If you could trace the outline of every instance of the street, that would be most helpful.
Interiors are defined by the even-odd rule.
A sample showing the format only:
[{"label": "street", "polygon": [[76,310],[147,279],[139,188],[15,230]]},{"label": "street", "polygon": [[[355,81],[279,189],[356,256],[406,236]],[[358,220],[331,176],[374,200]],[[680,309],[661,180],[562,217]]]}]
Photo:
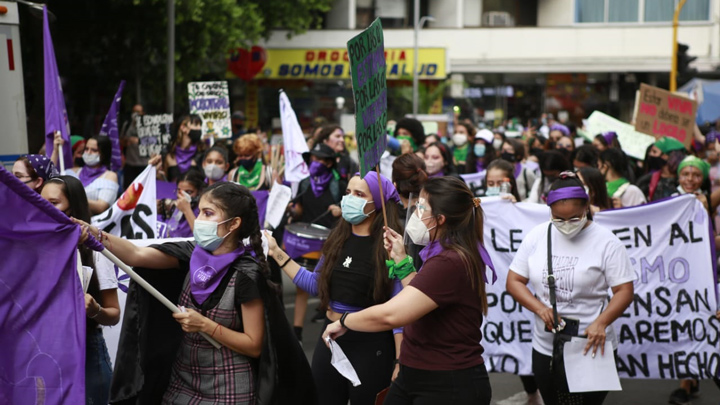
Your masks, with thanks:
[{"label": "street", "polygon": [[[679,386],[677,382],[662,380],[652,380],[622,379],[621,383],[623,388],[623,392],[611,392],[606,399],[605,404],[622,405],[667,404],[670,393]],[[500,373],[491,373],[490,378],[493,394],[492,405],[518,405],[525,404],[523,393],[522,385],[519,378],[512,374]],[[312,296],[309,301],[305,325],[303,333],[303,346],[308,359],[311,359],[319,336],[322,332],[322,323],[314,323],[310,321],[320,300]],[[720,405],[720,391],[710,380],[701,381],[699,396],[691,401],[691,405]],[[284,300],[288,319],[291,323],[293,317],[295,288],[291,281],[284,275],[283,286]]]}]

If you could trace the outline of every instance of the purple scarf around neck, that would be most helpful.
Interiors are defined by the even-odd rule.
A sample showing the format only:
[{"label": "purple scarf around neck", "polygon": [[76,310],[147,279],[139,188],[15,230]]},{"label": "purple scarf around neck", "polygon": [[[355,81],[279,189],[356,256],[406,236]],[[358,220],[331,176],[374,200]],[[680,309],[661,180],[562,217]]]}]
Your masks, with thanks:
[{"label": "purple scarf around neck", "polygon": [[197,145],[190,145],[187,149],[183,149],[178,145],[175,149],[176,161],[181,174],[187,172],[191,165],[192,159],[195,155],[197,150]]},{"label": "purple scarf around neck", "polygon": [[484,158],[482,159],[478,159],[476,162],[476,167],[477,173],[481,173],[481,172],[485,171],[485,167]]},{"label": "purple scarf around neck", "polygon": [[87,187],[94,181],[102,175],[108,170],[104,165],[101,164],[94,168],[87,166],[81,168],[78,176],[80,180],[84,187]]},{"label": "purple scarf around neck", "polygon": [[514,177],[517,178],[518,178],[521,173],[523,168],[522,163],[516,163],[514,169]]},{"label": "purple scarf around neck", "polygon": [[443,177],[444,175],[443,169],[437,172],[437,173],[429,175],[428,177],[430,178]]},{"label": "purple scarf around neck", "polygon": [[196,244],[190,260],[190,287],[192,295],[198,303],[202,305],[207,299],[217,288],[229,269],[232,263],[239,257],[245,253],[245,249],[242,245],[232,252],[220,255],[214,255]]},{"label": "purple scarf around neck", "polygon": [[[482,244],[478,242],[478,251],[480,254],[481,258],[485,265],[491,269],[492,273],[492,283],[489,282],[485,271],[482,275],[486,284],[494,284],[497,280],[497,275],[493,264],[488,252]],[[441,253],[446,249],[442,247],[439,241],[433,241],[420,251],[419,254],[424,264],[431,258]]]}]

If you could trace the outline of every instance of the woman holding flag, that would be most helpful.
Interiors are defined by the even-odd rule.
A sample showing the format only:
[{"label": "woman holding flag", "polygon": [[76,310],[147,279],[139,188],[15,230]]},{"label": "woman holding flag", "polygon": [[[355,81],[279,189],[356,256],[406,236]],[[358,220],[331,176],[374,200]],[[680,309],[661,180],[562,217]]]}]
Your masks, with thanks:
[{"label": "woman holding flag", "polygon": [[[150,247],[139,247],[124,239],[106,234],[90,226],[90,233],[95,236],[113,253],[128,265],[159,269],[180,269],[188,271],[179,303],[184,312],[172,314],[185,332],[176,357],[163,403],[182,404],[205,404],[226,403],[241,404],[272,403],[274,397],[281,404],[293,399],[294,403],[312,403],[313,384],[303,384],[303,357],[298,344],[292,338],[276,293],[268,281],[269,272],[263,251],[256,202],[247,188],[228,182],[220,182],[209,187],[202,195],[199,203],[200,213],[194,224],[194,242],[167,243]],[[204,332],[222,345],[218,351],[197,332]],[[247,237],[250,241],[249,246],[242,243]],[[282,337],[284,348],[277,344]]]},{"label": "woman holding flag", "polygon": [[[117,291],[118,282],[112,264],[95,252],[80,244],[78,255],[78,273],[83,275],[83,284],[85,284],[83,268],[90,268],[92,272],[89,282],[86,286],[85,303],[87,325],[86,330],[86,351],[85,370],[86,404],[108,404],[112,374],[112,366],[102,331],[102,325],[112,326],[119,322],[120,312]],[[40,195],[62,212],[70,217],[90,222],[90,212],[86,195],[82,183],[72,176],[57,176],[48,180]]]}]

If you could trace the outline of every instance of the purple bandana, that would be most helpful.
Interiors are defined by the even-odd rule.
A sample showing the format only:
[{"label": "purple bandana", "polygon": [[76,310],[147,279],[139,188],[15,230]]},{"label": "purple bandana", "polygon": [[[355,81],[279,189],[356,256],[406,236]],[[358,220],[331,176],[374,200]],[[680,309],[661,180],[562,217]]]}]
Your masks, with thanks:
[{"label": "purple bandana", "polygon": [[[444,249],[439,241],[433,241],[421,250],[419,254],[424,263],[431,258],[441,253]],[[478,242],[478,251],[484,264],[492,270],[492,285],[497,281],[497,275],[493,264],[489,254],[483,244]],[[483,279],[486,284],[490,284],[487,278],[486,272],[483,272]]]},{"label": "purple bandana", "polygon": [[53,177],[58,176],[59,174],[54,164],[47,156],[43,155],[33,154],[24,155],[28,160],[36,172],[39,177],[46,181]]},{"label": "purple bandana", "polygon": [[602,133],[603,138],[604,138],[606,143],[608,146],[612,144],[613,139],[616,139],[617,137],[617,133],[613,131],[609,131],[609,132]]},{"label": "purple bandana", "polygon": [[516,179],[519,177],[522,171],[522,163],[516,163],[514,168],[514,172],[513,174]]},{"label": "purple bandana", "polygon": [[[400,200],[398,193],[391,180],[381,174],[380,180],[384,199],[386,203],[391,200],[399,204]],[[368,185],[374,202],[381,201],[380,192],[380,188],[378,184],[378,176],[376,171],[369,171],[363,178]],[[355,174],[359,176],[359,173]]]},{"label": "purple bandana", "polygon": [[196,301],[201,305],[216,289],[229,269],[231,264],[239,257],[245,253],[245,248],[242,246],[232,252],[220,255],[215,255],[196,245],[190,260],[190,286],[191,292]]},{"label": "purple bandana", "polygon": [[550,128],[550,132],[555,131],[555,130],[559,131],[565,136],[570,136],[570,132],[567,126],[557,123],[553,124]]},{"label": "purple bandana", "polygon": [[556,202],[560,200],[571,199],[581,199],[588,200],[589,197],[583,187],[566,187],[548,192],[546,204],[549,206]]},{"label": "purple bandana", "polygon": [[332,170],[322,163],[318,161],[314,161],[309,165],[310,179],[310,184],[314,195],[317,199],[323,194],[331,180],[333,176]]},{"label": "purple bandana", "polygon": [[94,181],[102,175],[108,170],[104,165],[101,164],[93,168],[88,166],[82,167],[78,175],[79,179],[85,188],[87,187]]},{"label": "purple bandana", "polygon": [[183,149],[176,145],[175,152],[177,164],[181,174],[187,172],[191,165],[192,159],[194,157],[197,150],[197,145],[190,145],[187,149]]}]

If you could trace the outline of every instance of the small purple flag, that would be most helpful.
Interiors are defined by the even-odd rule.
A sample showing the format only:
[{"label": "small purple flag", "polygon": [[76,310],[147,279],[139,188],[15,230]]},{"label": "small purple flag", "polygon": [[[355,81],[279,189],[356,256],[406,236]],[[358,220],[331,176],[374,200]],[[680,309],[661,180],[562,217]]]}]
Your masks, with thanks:
[{"label": "small purple flag", "polygon": [[0,218],[0,249],[3,253],[3,263],[0,269],[0,377],[0,403],[85,404],[85,350],[86,320],[83,291],[77,271],[76,252],[81,228],[5,169],[0,166],[0,204],[3,208]]},{"label": "small purple flag", "polygon": [[261,229],[265,229],[264,224],[266,215],[267,205],[269,197],[269,191],[265,190],[260,190],[258,191],[251,191],[256,200],[258,211],[259,224]]},{"label": "small purple flag", "polygon": [[45,135],[46,155],[51,158],[54,146],[53,140],[55,132],[59,130],[64,141],[63,152],[63,156],[58,158],[58,167],[61,167],[61,161],[64,165],[63,169],[68,169],[73,166],[72,151],[70,139],[70,133],[68,117],[58,70],[48,21],[47,6],[43,6],[43,13],[44,17],[43,26],[44,62],[44,88],[45,110]]},{"label": "small purple flag", "polygon": [[102,136],[109,136],[112,146],[111,170],[115,172],[119,171],[122,167],[122,159],[121,152],[118,129],[118,118],[119,104],[121,100],[124,87],[126,82],[122,80],[111,104],[110,108],[101,128],[99,135]]}]

